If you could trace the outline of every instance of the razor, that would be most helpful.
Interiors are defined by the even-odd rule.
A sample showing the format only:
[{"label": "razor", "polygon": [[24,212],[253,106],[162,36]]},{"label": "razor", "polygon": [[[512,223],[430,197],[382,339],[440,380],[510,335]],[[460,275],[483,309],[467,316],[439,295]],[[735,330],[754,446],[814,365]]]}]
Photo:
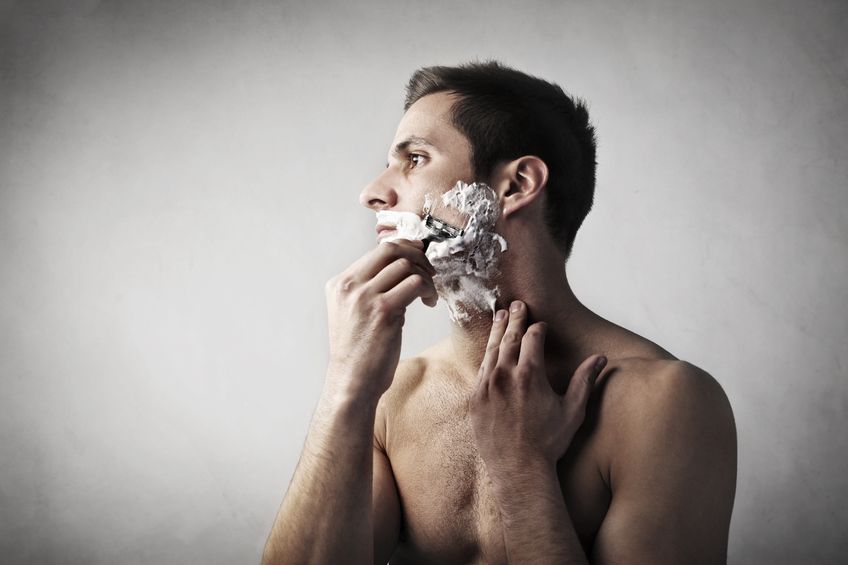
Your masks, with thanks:
[{"label": "razor", "polygon": [[428,211],[423,218],[423,222],[430,234],[422,240],[424,244],[424,252],[432,241],[439,242],[463,235],[464,230],[456,227],[434,216]]}]

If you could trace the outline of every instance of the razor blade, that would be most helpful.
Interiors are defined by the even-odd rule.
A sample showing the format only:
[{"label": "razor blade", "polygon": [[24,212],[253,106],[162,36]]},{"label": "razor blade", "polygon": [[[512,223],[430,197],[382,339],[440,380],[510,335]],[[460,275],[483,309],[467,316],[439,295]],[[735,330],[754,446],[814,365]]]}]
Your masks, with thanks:
[{"label": "razor blade", "polygon": [[423,221],[425,226],[431,234],[423,239],[424,245],[426,251],[428,244],[434,241],[438,242],[457,237],[463,236],[464,230],[456,227],[428,213],[424,217]]}]

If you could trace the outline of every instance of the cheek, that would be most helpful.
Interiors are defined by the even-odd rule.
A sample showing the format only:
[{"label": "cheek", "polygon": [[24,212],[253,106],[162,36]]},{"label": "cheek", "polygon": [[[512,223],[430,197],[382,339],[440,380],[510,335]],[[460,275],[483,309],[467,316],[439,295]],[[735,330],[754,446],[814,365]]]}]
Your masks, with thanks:
[{"label": "cheek", "polygon": [[444,177],[444,179],[432,185],[432,189],[426,192],[422,204],[425,211],[429,208],[429,212],[435,217],[453,226],[460,228],[464,228],[468,222],[469,216],[467,212],[457,208],[455,200],[451,205],[451,194],[455,193],[458,183],[466,183],[464,179],[457,180],[456,177]]},{"label": "cheek", "polygon": [[455,227],[462,229],[466,226],[469,217],[456,209],[446,205],[443,200],[443,197],[449,190],[441,190],[428,193],[424,196],[423,207],[423,214],[429,212],[432,216]]}]

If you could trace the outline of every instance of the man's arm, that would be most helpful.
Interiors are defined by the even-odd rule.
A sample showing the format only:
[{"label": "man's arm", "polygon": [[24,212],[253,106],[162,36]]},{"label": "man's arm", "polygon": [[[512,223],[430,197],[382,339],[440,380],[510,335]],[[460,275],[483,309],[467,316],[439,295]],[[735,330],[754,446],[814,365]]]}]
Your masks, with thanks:
[{"label": "man's arm", "polygon": [[[609,471],[612,502],[594,543],[592,563],[721,563],[726,560],[727,536],[735,489],[736,457],[735,428],[731,409],[720,386],[708,374],[685,362],[664,363],[665,369],[625,391],[629,396],[627,413],[611,415],[616,431],[610,445],[613,462]],[[501,514],[505,544],[510,563],[587,563],[555,478],[555,463],[565,452],[584,417],[587,398],[605,361],[599,356],[591,356],[578,367],[563,398],[554,393],[544,375],[544,323],[535,323],[525,330],[526,308],[520,305],[507,317],[496,316],[480,372],[480,380],[469,405],[476,443],[484,461]]]},{"label": "man's arm", "polygon": [[639,409],[622,420],[614,447],[616,451],[610,471],[612,495],[611,505],[596,537],[593,553],[593,563],[698,564],[726,563],[728,532],[735,492],[736,472],[736,433],[732,410],[722,389],[710,375],[687,363],[675,362],[664,374],[658,375],[640,397]]},{"label": "man's arm", "polygon": [[323,394],[311,424],[301,457],[267,542],[263,558],[263,564],[288,563],[373,563],[372,475],[373,437],[375,407],[351,398],[332,399]]},{"label": "man's arm", "polygon": [[588,563],[565,506],[556,474],[556,463],[566,451],[583,420],[587,402],[597,376],[606,364],[606,357],[594,355],[584,360],[573,375],[564,397],[555,393],[545,375],[544,346],[546,327],[545,323],[536,323],[527,328],[527,306],[517,301],[511,305],[510,312],[500,311],[496,313],[480,372],[478,385],[469,402],[470,416],[477,446],[491,481],[493,495],[499,507],[506,551],[510,563],[547,565],[584,564]]},{"label": "man's arm", "polygon": [[529,462],[525,467],[515,472],[510,482],[498,481],[493,484],[494,494],[499,508],[509,562],[519,564],[524,563],[570,565],[583,565],[588,563],[564,502],[555,466]]},{"label": "man's arm", "polygon": [[382,243],[326,285],[330,342],[330,361],[324,386],[300,460],[269,536],[263,556],[263,564],[370,564],[390,552],[398,507],[384,456],[375,447],[375,421],[379,399],[390,386],[398,366],[404,315],[407,306],[418,297],[433,307],[437,298],[432,278],[434,271],[424,255],[421,242]]},{"label": "man's arm", "polygon": [[[263,563],[370,563],[385,565],[396,547],[400,528],[400,509],[395,482],[387,456],[375,437],[373,412],[363,406],[349,403],[333,407],[331,402],[321,401],[314,417],[301,458],[268,540],[263,557]],[[382,420],[378,412],[378,427]]]},{"label": "man's arm", "polygon": [[394,552],[399,540],[401,524],[401,511],[397,486],[388,456],[385,448],[386,426],[383,411],[378,407],[377,419],[379,431],[374,434],[373,493],[374,539],[374,565],[386,565]]}]

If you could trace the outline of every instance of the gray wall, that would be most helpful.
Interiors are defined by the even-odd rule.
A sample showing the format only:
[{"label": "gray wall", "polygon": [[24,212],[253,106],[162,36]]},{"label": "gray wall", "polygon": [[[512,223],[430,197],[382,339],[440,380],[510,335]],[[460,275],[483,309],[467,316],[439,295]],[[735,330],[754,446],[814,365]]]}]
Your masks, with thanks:
[{"label": "gray wall", "polygon": [[[841,1],[465,2],[57,2],[0,2],[0,551],[3,563],[254,563],[296,462],[323,376],[326,348],[323,282],[373,245],[373,215],[356,204],[358,191],[381,167],[399,116],[403,84],[416,66],[492,57],[553,80],[590,101],[600,140],[597,204],[579,238],[569,271],[579,296],[602,314],[656,341],[710,372],[722,383],[735,409],[739,433],[739,479],[730,550],[731,563],[836,563],[847,550],[846,344],[848,340],[848,164],[847,4]],[[404,354],[413,354],[447,328],[446,311],[427,312],[418,304],[408,317]]]}]

